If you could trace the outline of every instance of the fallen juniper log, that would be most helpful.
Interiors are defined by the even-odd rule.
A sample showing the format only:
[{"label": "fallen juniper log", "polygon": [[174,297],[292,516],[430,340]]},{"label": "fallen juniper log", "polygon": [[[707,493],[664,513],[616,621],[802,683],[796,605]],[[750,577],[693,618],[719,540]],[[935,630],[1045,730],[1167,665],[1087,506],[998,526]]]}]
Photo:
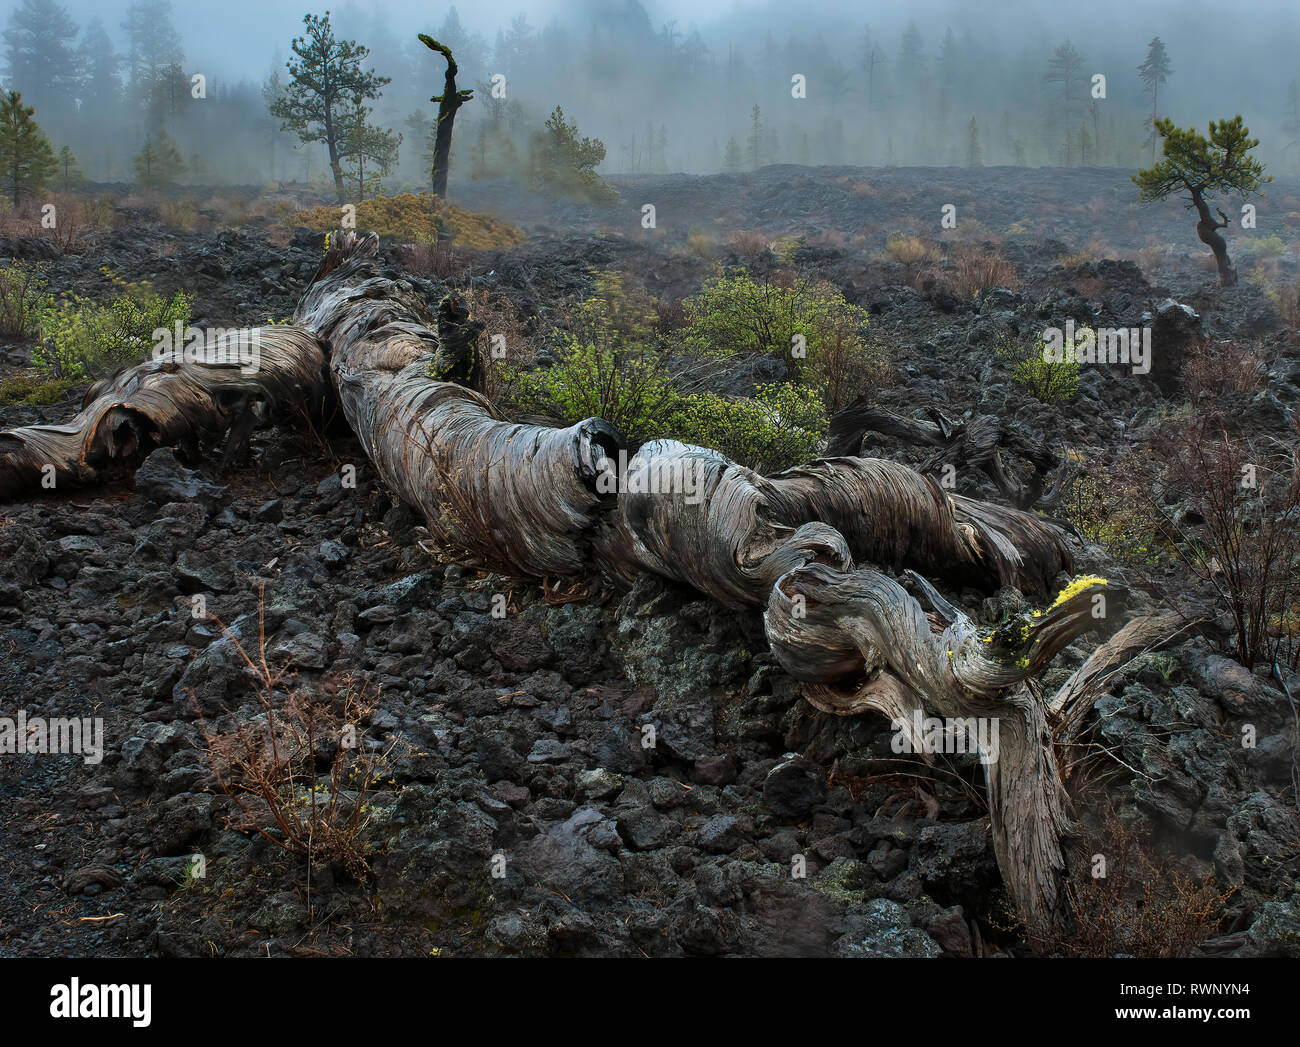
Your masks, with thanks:
[{"label": "fallen juniper log", "polygon": [[82,410],[67,424],[28,426],[0,432],[0,497],[11,497],[31,487],[92,482],[107,465],[135,463],[159,446],[197,446],[201,440],[226,435],[226,455],[234,453],[255,424],[273,420],[291,407],[318,415],[330,389],[320,341],[303,330],[283,325],[228,332],[199,346],[178,346],[93,385],[83,400]]},{"label": "fallen juniper log", "polygon": [[[253,385],[269,404],[292,388],[315,398],[321,346],[339,406],[388,489],[421,513],[435,543],[460,562],[524,576],[630,580],[645,571],[686,583],[730,607],[764,609],[767,634],[777,657],[817,708],[840,715],[883,712],[915,744],[917,715],[999,724],[997,751],[982,750],[996,854],[1010,893],[1034,940],[1049,941],[1065,920],[1069,802],[1057,750],[1076,741],[1086,711],[1111,672],[1141,648],[1167,640],[1179,626],[1164,618],[1141,618],[1121,629],[1048,701],[1026,686],[1069,643],[1087,631],[1112,634],[1122,626],[1126,593],[1096,577],[1072,583],[1046,610],[1028,613],[984,635],[925,579],[1044,593],[1073,562],[1061,532],[1033,514],[948,495],[933,480],[895,463],[841,455],[765,478],[710,450],[665,440],[644,445],[629,461],[621,434],[598,418],[560,429],[511,422],[463,382],[474,380],[478,327],[454,297],[433,306],[416,282],[380,262],[377,237],[337,234],[308,292]],[[161,441],[222,427],[223,386],[209,381],[200,395],[181,382],[155,383],[158,398],[177,403],[144,411],[133,389],[150,381],[152,362],[118,377],[95,397],[94,411],[140,412],[132,439]],[[0,468],[24,476],[42,463],[28,429],[4,435],[17,449],[0,447]],[[854,569],[858,562],[905,568],[931,614],[900,585],[878,571]],[[89,407],[67,431],[98,433]],[[61,453],[68,474],[86,478],[66,464],[106,452]]]}]

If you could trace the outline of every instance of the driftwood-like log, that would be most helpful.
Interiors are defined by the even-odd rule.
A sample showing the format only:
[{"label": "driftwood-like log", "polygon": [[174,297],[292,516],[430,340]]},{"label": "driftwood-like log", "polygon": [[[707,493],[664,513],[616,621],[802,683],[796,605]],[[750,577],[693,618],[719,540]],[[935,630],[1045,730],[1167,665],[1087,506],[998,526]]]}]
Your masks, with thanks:
[{"label": "driftwood-like log", "polygon": [[1072,570],[1072,558],[1058,530],[1029,514],[945,494],[934,481],[896,463],[877,459],[827,458],[765,478],[716,452],[662,439],[642,446],[620,478],[614,522],[603,530],[597,554],[604,569],[625,581],[645,569],[689,584],[730,606],[765,606],[776,578],[802,563],[821,562],[844,567],[856,560],[917,569],[955,584],[970,584],[990,591],[1006,584],[1032,592],[1045,592],[1059,572]]},{"label": "driftwood-like log", "polygon": [[329,364],[342,412],[388,488],[423,515],[432,538],[440,549],[468,564],[525,576],[578,576],[590,572],[590,549],[603,507],[614,499],[597,491],[601,461],[617,458],[624,441],[612,426],[596,418],[562,429],[508,422],[479,393],[440,378],[470,376],[476,364],[476,329],[454,297],[435,307],[413,283],[384,267],[378,257],[378,238],[338,234],[317,277],[295,311],[294,322],[330,344]]},{"label": "driftwood-like log", "polygon": [[289,406],[318,414],[330,390],[321,343],[308,332],[287,325],[228,332],[199,346],[176,348],[93,385],[83,400],[83,409],[67,424],[27,426],[0,432],[0,497],[11,497],[34,486],[92,482],[107,464],[135,462],[159,446],[197,446],[200,440],[227,435],[226,452],[230,455],[255,426],[281,416]]}]

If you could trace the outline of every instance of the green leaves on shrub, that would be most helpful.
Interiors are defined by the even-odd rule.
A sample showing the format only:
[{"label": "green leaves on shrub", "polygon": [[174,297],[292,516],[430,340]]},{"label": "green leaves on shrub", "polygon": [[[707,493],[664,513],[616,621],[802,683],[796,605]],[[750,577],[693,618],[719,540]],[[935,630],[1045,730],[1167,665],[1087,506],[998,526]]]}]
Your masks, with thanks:
[{"label": "green leaves on shrub", "polygon": [[18,261],[0,270],[0,336],[11,338],[24,338],[37,333],[41,312],[47,308],[51,299],[46,290],[45,267],[39,264]]},{"label": "green leaves on shrub", "polygon": [[[828,378],[841,376],[817,370],[815,365],[844,360],[852,351],[871,355],[858,336],[866,315],[848,304],[828,285],[766,289],[741,276],[711,282],[705,294],[688,305],[688,326],[684,336],[667,329],[654,299],[640,287],[628,287],[620,273],[595,273],[596,293],[573,311],[568,332],[559,338],[552,366],[536,370],[509,369],[505,376],[508,405],[518,411],[541,414],[569,424],[590,417],[603,417],[621,430],[633,450],[650,439],[669,438],[713,449],[760,472],[777,471],[815,458],[827,427]],[[804,379],[757,386],[753,397],[729,397],[702,387],[708,372],[729,355],[751,355],[766,351],[763,346],[791,348],[785,333],[804,333],[813,359],[790,357]],[[718,337],[718,332],[730,330],[731,341]],[[783,321],[794,314],[796,327]],[[697,367],[702,357],[709,366]]]},{"label": "green leaves on shrub", "polygon": [[171,329],[178,321],[183,328],[189,325],[192,299],[186,292],[178,290],[170,296],[161,296],[147,283],[133,284],[114,278],[120,294],[107,305],[85,297],[73,295],[45,307],[40,316],[40,341],[33,351],[32,360],[39,373],[49,378],[91,379],[110,374],[122,366],[136,363],[146,358],[154,347],[153,332],[159,328]]},{"label": "green leaves on shrub", "polygon": [[893,383],[893,371],[882,348],[864,337],[870,314],[848,302],[837,287],[821,281],[756,282],[745,272],[710,279],[700,294],[686,302],[687,325],[683,339],[685,348],[702,356],[770,355],[784,358],[792,378],[820,391],[830,414],[842,409],[859,396]]},{"label": "green leaves on shrub", "polygon": [[585,344],[574,339],[561,344],[556,351],[558,363],[548,368],[511,374],[514,383],[511,398],[517,408],[547,415],[569,424],[591,417],[602,417],[618,428],[633,447],[649,439],[670,435],[666,430],[666,420],[680,398],[659,361],[646,355],[618,353],[613,347]]},{"label": "green leaves on shrub", "polygon": [[[1043,403],[1056,403],[1068,401],[1077,393],[1079,385],[1080,364],[1070,358],[1056,363],[1044,358],[1045,342],[1040,338],[1027,345],[1009,334],[999,341],[995,351],[1000,358],[1011,364],[1011,379],[1031,396]],[[1085,329],[1080,327],[1077,333],[1081,334]]]},{"label": "green leaves on shrub", "polygon": [[817,456],[819,444],[827,429],[827,419],[820,396],[811,389],[786,382],[757,386],[755,398],[732,399],[708,392],[688,395],[680,398],[669,420],[670,435],[683,442],[718,450],[732,460],[765,475],[808,462]]}]

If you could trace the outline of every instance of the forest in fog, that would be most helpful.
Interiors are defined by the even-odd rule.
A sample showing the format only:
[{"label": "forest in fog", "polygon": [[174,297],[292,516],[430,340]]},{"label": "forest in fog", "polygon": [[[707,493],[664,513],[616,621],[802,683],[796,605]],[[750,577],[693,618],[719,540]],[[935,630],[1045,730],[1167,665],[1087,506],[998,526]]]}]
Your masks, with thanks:
[{"label": "forest in fog", "polygon": [[[1262,142],[1260,154],[1271,170],[1290,173],[1300,164],[1300,90],[1294,60],[1295,17],[1284,4],[1259,6],[1248,24],[1225,33],[1209,11],[1175,6],[1128,15],[1117,3],[1043,14],[1030,5],[917,4],[878,12],[848,4],[795,14],[776,5],[699,10],[686,19],[638,0],[574,1],[524,13],[501,8],[347,2],[330,11],[336,33],[370,50],[362,65],[387,80],[366,118],[397,147],[384,184],[392,189],[426,182],[441,62],[419,43],[416,32],[428,32],[451,48],[474,98],[459,116],[452,165],[454,180],[516,177],[533,135],[555,106],[606,147],[602,174],[735,171],[773,164],[1101,166],[1131,168],[1150,162],[1152,112],[1185,124],[1219,108],[1219,96],[1252,100],[1242,114]],[[3,23],[2,87],[19,90],[57,149],[67,146],[85,177],[102,182],[132,181],[139,152],[162,137],[178,151],[174,181],[193,184],[319,181],[329,175],[323,148],[283,131],[268,107],[286,87],[292,40],[302,32],[302,11],[236,2],[216,37],[166,0],[100,3],[17,0]],[[1154,86],[1139,72],[1158,36],[1167,50],[1168,79]]]}]

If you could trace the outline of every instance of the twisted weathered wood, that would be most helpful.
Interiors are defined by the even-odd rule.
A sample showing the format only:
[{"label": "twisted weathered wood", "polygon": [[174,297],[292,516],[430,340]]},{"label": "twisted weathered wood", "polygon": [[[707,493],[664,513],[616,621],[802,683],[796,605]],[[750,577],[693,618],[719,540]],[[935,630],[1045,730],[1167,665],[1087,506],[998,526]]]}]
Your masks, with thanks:
[{"label": "twisted weathered wood", "polygon": [[796,569],[778,581],[772,592],[764,623],[774,653],[787,672],[806,683],[804,694],[819,709],[847,716],[873,710],[888,716],[918,752],[925,751],[915,725],[928,719],[992,722],[997,750],[983,754],[994,847],[1009,890],[1024,921],[1040,934],[1065,917],[1060,905],[1066,865],[1062,846],[1070,831],[1067,792],[1057,766],[1048,706],[1023,687],[1078,635],[1097,627],[1115,629],[1122,615],[1126,596],[1100,579],[1081,580],[1049,608],[1014,617],[994,631],[980,631],[968,617],[945,604],[943,610],[954,618],[937,634],[919,603],[894,581],[871,571],[845,572],[820,564]]},{"label": "twisted weathered wood", "polygon": [[[942,476],[948,468],[957,472],[976,470],[984,473],[1016,508],[1047,508],[1055,503],[1074,470],[1067,457],[1059,456],[1018,427],[992,415],[979,415],[954,422],[933,406],[927,408],[931,421],[903,417],[890,412],[856,403],[831,417],[828,438],[829,455],[859,455],[866,434],[876,432],[910,444],[939,448],[920,467],[921,474]],[[1029,479],[1023,483],[1015,471],[1003,458],[1004,451],[1029,465]],[[1058,473],[1050,490],[1044,491],[1047,475],[1055,467]]]},{"label": "twisted weathered wood", "polygon": [[318,414],[330,388],[320,341],[306,331],[284,325],[229,332],[197,346],[174,348],[93,385],[83,400],[83,409],[67,424],[27,426],[0,432],[0,497],[10,497],[44,482],[45,486],[93,481],[106,464],[138,460],[158,446],[197,445],[198,441],[230,432],[235,442],[245,437],[254,423],[270,421],[292,406]]}]

